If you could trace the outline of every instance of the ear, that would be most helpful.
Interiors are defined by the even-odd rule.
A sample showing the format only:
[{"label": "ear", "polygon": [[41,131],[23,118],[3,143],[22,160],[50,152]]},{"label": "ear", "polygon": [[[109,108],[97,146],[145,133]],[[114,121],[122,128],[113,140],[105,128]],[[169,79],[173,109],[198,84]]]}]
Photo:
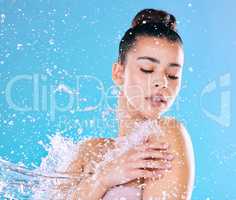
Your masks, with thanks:
[{"label": "ear", "polygon": [[113,64],[112,67],[112,79],[116,85],[122,85],[124,82],[124,66],[122,65],[118,62],[117,62]]}]

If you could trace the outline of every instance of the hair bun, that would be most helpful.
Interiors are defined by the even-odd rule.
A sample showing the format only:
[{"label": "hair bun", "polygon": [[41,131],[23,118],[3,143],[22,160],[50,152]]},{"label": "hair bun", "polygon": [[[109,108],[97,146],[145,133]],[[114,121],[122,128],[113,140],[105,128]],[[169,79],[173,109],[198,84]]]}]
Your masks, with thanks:
[{"label": "hair bun", "polygon": [[175,31],[176,31],[176,18],[171,14],[167,12],[162,10],[152,9],[144,9],[137,13],[135,17],[133,18],[132,23],[132,28],[134,28],[136,26],[147,23],[161,23],[168,27],[169,28]]}]

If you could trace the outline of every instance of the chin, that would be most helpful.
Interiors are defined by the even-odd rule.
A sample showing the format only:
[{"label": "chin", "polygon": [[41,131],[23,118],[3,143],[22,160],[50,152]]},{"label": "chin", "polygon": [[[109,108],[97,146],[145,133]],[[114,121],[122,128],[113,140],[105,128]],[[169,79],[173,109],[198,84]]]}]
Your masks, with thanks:
[{"label": "chin", "polygon": [[146,119],[156,119],[160,116],[162,112],[160,111],[154,111],[156,112],[150,111],[143,111],[142,114]]}]

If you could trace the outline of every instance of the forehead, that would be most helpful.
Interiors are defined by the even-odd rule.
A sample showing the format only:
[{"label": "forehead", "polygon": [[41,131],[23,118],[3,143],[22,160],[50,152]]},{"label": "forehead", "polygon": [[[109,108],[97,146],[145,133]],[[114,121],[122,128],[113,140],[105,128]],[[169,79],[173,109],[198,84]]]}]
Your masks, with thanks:
[{"label": "forehead", "polygon": [[181,65],[183,65],[184,55],[182,45],[176,42],[171,42],[164,38],[160,38],[145,36],[147,37],[143,36],[142,37],[138,37],[135,43],[133,48],[131,48],[127,56],[128,60],[131,59],[135,59],[141,56],[147,56],[155,58],[161,61],[162,62],[176,62],[180,64]]}]

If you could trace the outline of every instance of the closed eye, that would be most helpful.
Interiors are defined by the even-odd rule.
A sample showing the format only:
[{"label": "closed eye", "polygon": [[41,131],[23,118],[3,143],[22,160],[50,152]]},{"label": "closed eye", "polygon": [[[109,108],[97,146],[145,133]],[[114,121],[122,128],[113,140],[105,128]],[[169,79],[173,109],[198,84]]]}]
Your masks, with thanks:
[{"label": "closed eye", "polygon": [[140,68],[141,71],[145,73],[152,73],[154,71],[152,70],[146,70],[142,68]]},{"label": "closed eye", "polygon": [[175,80],[179,78],[180,77],[169,75],[168,74],[168,78]]},{"label": "closed eye", "polygon": [[[152,70],[148,70],[141,68],[140,69],[141,71],[145,73],[151,73],[154,71]],[[169,78],[173,80],[175,80],[179,78],[178,76],[168,75],[168,79]]]}]

